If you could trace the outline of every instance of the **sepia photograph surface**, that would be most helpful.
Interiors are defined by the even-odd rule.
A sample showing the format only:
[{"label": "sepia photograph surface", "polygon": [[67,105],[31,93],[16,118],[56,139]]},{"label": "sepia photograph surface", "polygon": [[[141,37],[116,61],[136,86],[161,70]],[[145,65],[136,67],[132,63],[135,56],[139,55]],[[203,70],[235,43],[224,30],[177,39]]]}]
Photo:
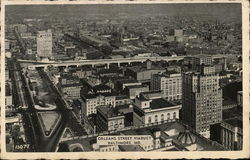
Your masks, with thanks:
[{"label": "sepia photograph surface", "polygon": [[3,104],[1,108],[3,123],[1,149],[6,155],[34,153],[47,152],[59,155],[67,155],[70,159],[70,154],[83,158],[89,153],[94,157],[101,154],[106,155],[110,152],[115,152],[109,156],[122,155],[117,153],[128,152],[140,152],[141,156],[147,153],[158,152],[164,155],[176,155],[184,157],[190,153],[199,154],[202,150],[204,157],[211,157],[203,153],[221,153],[222,157],[239,153],[239,157],[249,156],[246,151],[249,147],[249,98],[243,99],[249,96],[249,84],[245,84],[249,70],[249,55],[243,54],[248,46],[243,47],[246,42],[249,46],[249,39],[244,39],[244,9],[246,5],[243,1],[235,2],[206,3],[202,2],[192,3],[185,2],[179,3],[95,3],[77,4],[71,3],[17,4],[13,2],[2,5],[5,9],[2,13],[2,39],[4,51],[2,55],[2,78]]}]

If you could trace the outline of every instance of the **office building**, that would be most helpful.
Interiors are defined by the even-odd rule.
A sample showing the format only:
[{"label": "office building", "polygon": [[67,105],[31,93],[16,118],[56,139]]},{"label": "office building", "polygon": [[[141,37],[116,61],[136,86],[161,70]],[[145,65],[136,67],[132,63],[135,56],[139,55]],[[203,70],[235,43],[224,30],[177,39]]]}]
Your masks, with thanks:
[{"label": "office building", "polygon": [[183,122],[187,124],[194,129],[199,133],[208,139],[210,136],[210,125],[221,122],[222,120],[222,90],[219,85],[219,75],[214,73],[214,69],[210,66],[203,66],[201,72],[188,72],[183,75],[183,83],[182,88],[183,86],[182,97],[182,116]]},{"label": "office building", "polygon": [[37,53],[38,57],[43,58],[48,58],[52,57],[52,34],[51,30],[46,30],[48,31],[38,31],[37,36]]},{"label": "office building", "polygon": [[162,92],[162,96],[168,100],[171,101],[177,100],[181,100],[182,96],[182,80],[181,73],[178,73],[174,71],[167,71],[167,72],[160,74],[155,74],[152,76],[151,83],[151,89],[154,90],[161,90]]},{"label": "office building", "polygon": [[115,106],[116,103],[115,96],[109,93],[105,93],[107,94],[101,94],[103,95],[97,94],[82,94],[81,97],[83,99],[82,112],[85,116],[87,116],[91,114],[96,113],[96,107],[102,105],[110,105]]}]

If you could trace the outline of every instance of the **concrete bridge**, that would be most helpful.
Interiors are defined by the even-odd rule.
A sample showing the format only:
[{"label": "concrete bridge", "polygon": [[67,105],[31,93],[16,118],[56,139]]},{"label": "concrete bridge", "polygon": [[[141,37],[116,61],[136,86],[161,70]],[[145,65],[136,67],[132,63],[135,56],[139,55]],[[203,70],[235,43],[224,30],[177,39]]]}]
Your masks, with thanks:
[{"label": "concrete bridge", "polygon": [[95,67],[97,65],[106,65],[106,66],[108,69],[111,64],[117,64],[119,68],[122,63],[128,64],[137,62],[142,63],[148,60],[156,62],[159,61],[168,61],[166,62],[173,61],[179,61],[183,60],[185,56],[181,56],[173,57],[165,56],[163,57],[137,57],[114,59],[101,59],[89,60],[71,61],[54,62],[52,61],[45,62],[39,61],[23,60],[19,60],[20,63],[22,63],[26,64],[26,66],[34,67],[35,68],[39,67],[46,68],[46,67],[51,65],[57,67],[64,67],[77,66],[90,65],[93,67]]}]

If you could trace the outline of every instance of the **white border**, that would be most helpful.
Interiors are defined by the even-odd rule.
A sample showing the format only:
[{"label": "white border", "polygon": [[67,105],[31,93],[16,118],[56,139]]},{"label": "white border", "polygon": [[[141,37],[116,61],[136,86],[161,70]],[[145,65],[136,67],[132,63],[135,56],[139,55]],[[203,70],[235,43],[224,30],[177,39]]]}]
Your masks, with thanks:
[{"label": "white border", "polygon": [[[1,34],[3,38],[4,36],[4,17],[5,5],[29,5],[33,4],[37,5],[42,4],[104,4],[140,4],[145,3],[149,4],[158,3],[242,3],[242,35],[243,39],[242,43],[243,55],[243,100],[244,98],[243,105],[244,106],[243,113],[244,114],[243,121],[244,125],[243,132],[243,151],[208,151],[190,152],[192,151],[184,152],[144,152],[84,152],[52,153],[43,153],[39,152],[31,153],[11,153],[5,151],[5,132],[4,127],[1,127],[1,146],[1,158],[12,159],[27,158],[44,158],[48,159],[63,158],[68,158],[72,159],[85,158],[95,159],[100,158],[104,159],[131,158],[137,159],[138,158],[175,158],[173,159],[182,158],[246,158],[250,157],[249,138],[249,72],[249,6],[249,2],[246,0],[237,0],[233,1],[227,0],[221,1],[210,1],[206,0],[198,1],[197,0],[193,1],[187,0],[188,1],[178,0],[174,1],[158,0],[154,0],[150,1],[142,0],[131,1],[127,0],[115,0],[111,1],[97,0],[89,0],[84,2],[84,0],[72,1],[59,0],[57,1],[25,0],[2,0],[1,9],[1,28],[2,26]],[[2,108],[1,111],[1,117],[5,117],[5,107],[4,102],[5,86],[4,69],[5,65],[4,60],[4,38],[1,39],[1,44],[3,44],[1,50],[1,74],[4,76],[1,76],[1,89],[2,87],[1,98],[2,96],[1,103]],[[1,126],[5,125],[3,118],[1,121]]]}]

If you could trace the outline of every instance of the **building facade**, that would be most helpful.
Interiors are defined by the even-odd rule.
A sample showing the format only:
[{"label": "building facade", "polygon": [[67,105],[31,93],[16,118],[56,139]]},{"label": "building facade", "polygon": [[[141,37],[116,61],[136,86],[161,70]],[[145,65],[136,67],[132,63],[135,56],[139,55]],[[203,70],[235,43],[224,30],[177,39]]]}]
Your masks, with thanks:
[{"label": "building facade", "polygon": [[210,136],[210,125],[221,122],[222,120],[222,90],[219,85],[219,78],[218,74],[215,74],[211,69],[204,67],[202,72],[188,72],[183,75],[183,87],[182,110],[182,114],[183,122],[186,123],[196,130],[199,133],[208,139]]},{"label": "building facade", "polygon": [[237,118],[232,118],[234,119],[229,119],[217,124],[211,126],[211,139],[218,142],[223,145],[226,149],[233,150],[242,150],[243,138],[242,122],[241,120]]},{"label": "building facade", "polygon": [[181,108],[181,104],[176,104],[168,101],[162,98],[157,97],[151,98],[150,99],[145,97],[141,94],[140,95],[140,96],[135,98],[134,114],[134,118],[133,118],[135,127],[136,126],[138,126],[142,125],[155,123],[167,121],[174,121],[178,119],[179,119],[179,111]]},{"label": "building facade", "polygon": [[48,31],[38,31],[37,38],[37,53],[38,57],[44,58],[48,58],[52,57],[52,34],[51,30],[46,30]]},{"label": "building facade", "polygon": [[124,90],[126,95],[129,96],[130,99],[135,99],[136,96],[140,96],[138,95],[142,92],[146,92],[149,91],[149,86],[147,85],[135,85],[133,86],[129,86],[125,87],[125,88]]},{"label": "building facade", "polygon": [[125,70],[125,75],[131,77],[139,82],[143,83],[146,82],[150,82],[151,79],[153,74],[162,73],[166,70],[165,69],[161,67],[153,65],[152,66],[152,62],[148,60],[145,64],[142,64],[142,66],[138,66],[128,67],[126,71]]},{"label": "building facade", "polygon": [[67,84],[61,85],[61,92],[63,93],[64,97],[64,98],[69,99],[79,99],[80,97],[80,93],[82,85],[78,83],[76,84]]},{"label": "building facade", "polygon": [[97,113],[96,122],[97,128],[96,126],[97,132],[110,131],[119,129],[124,128],[124,122],[125,116],[121,113],[115,108],[113,106],[107,105],[109,106],[101,106],[97,107]]},{"label": "building facade", "polygon": [[82,113],[86,116],[90,115],[91,114],[95,114],[96,112],[96,107],[102,105],[110,105],[115,106],[116,103],[115,96],[114,96],[110,94],[100,95],[95,95],[97,94],[92,95],[88,94],[90,95],[81,95],[81,97],[83,100]]},{"label": "building facade", "polygon": [[202,72],[198,73],[199,72],[188,72],[183,75],[183,84],[182,89],[183,87],[182,110],[183,121],[189,125],[193,128],[199,133],[208,139],[210,136],[210,125],[221,122],[222,120],[222,91],[219,85],[219,78],[218,74],[216,74],[210,68],[204,67]]},{"label": "building facade", "polygon": [[168,100],[170,101],[177,100],[181,100],[182,98],[182,80],[181,73],[174,72],[172,71],[173,72],[168,72],[161,74],[157,74],[153,75],[151,82],[151,89],[154,90],[161,90],[162,92],[162,96]]}]

